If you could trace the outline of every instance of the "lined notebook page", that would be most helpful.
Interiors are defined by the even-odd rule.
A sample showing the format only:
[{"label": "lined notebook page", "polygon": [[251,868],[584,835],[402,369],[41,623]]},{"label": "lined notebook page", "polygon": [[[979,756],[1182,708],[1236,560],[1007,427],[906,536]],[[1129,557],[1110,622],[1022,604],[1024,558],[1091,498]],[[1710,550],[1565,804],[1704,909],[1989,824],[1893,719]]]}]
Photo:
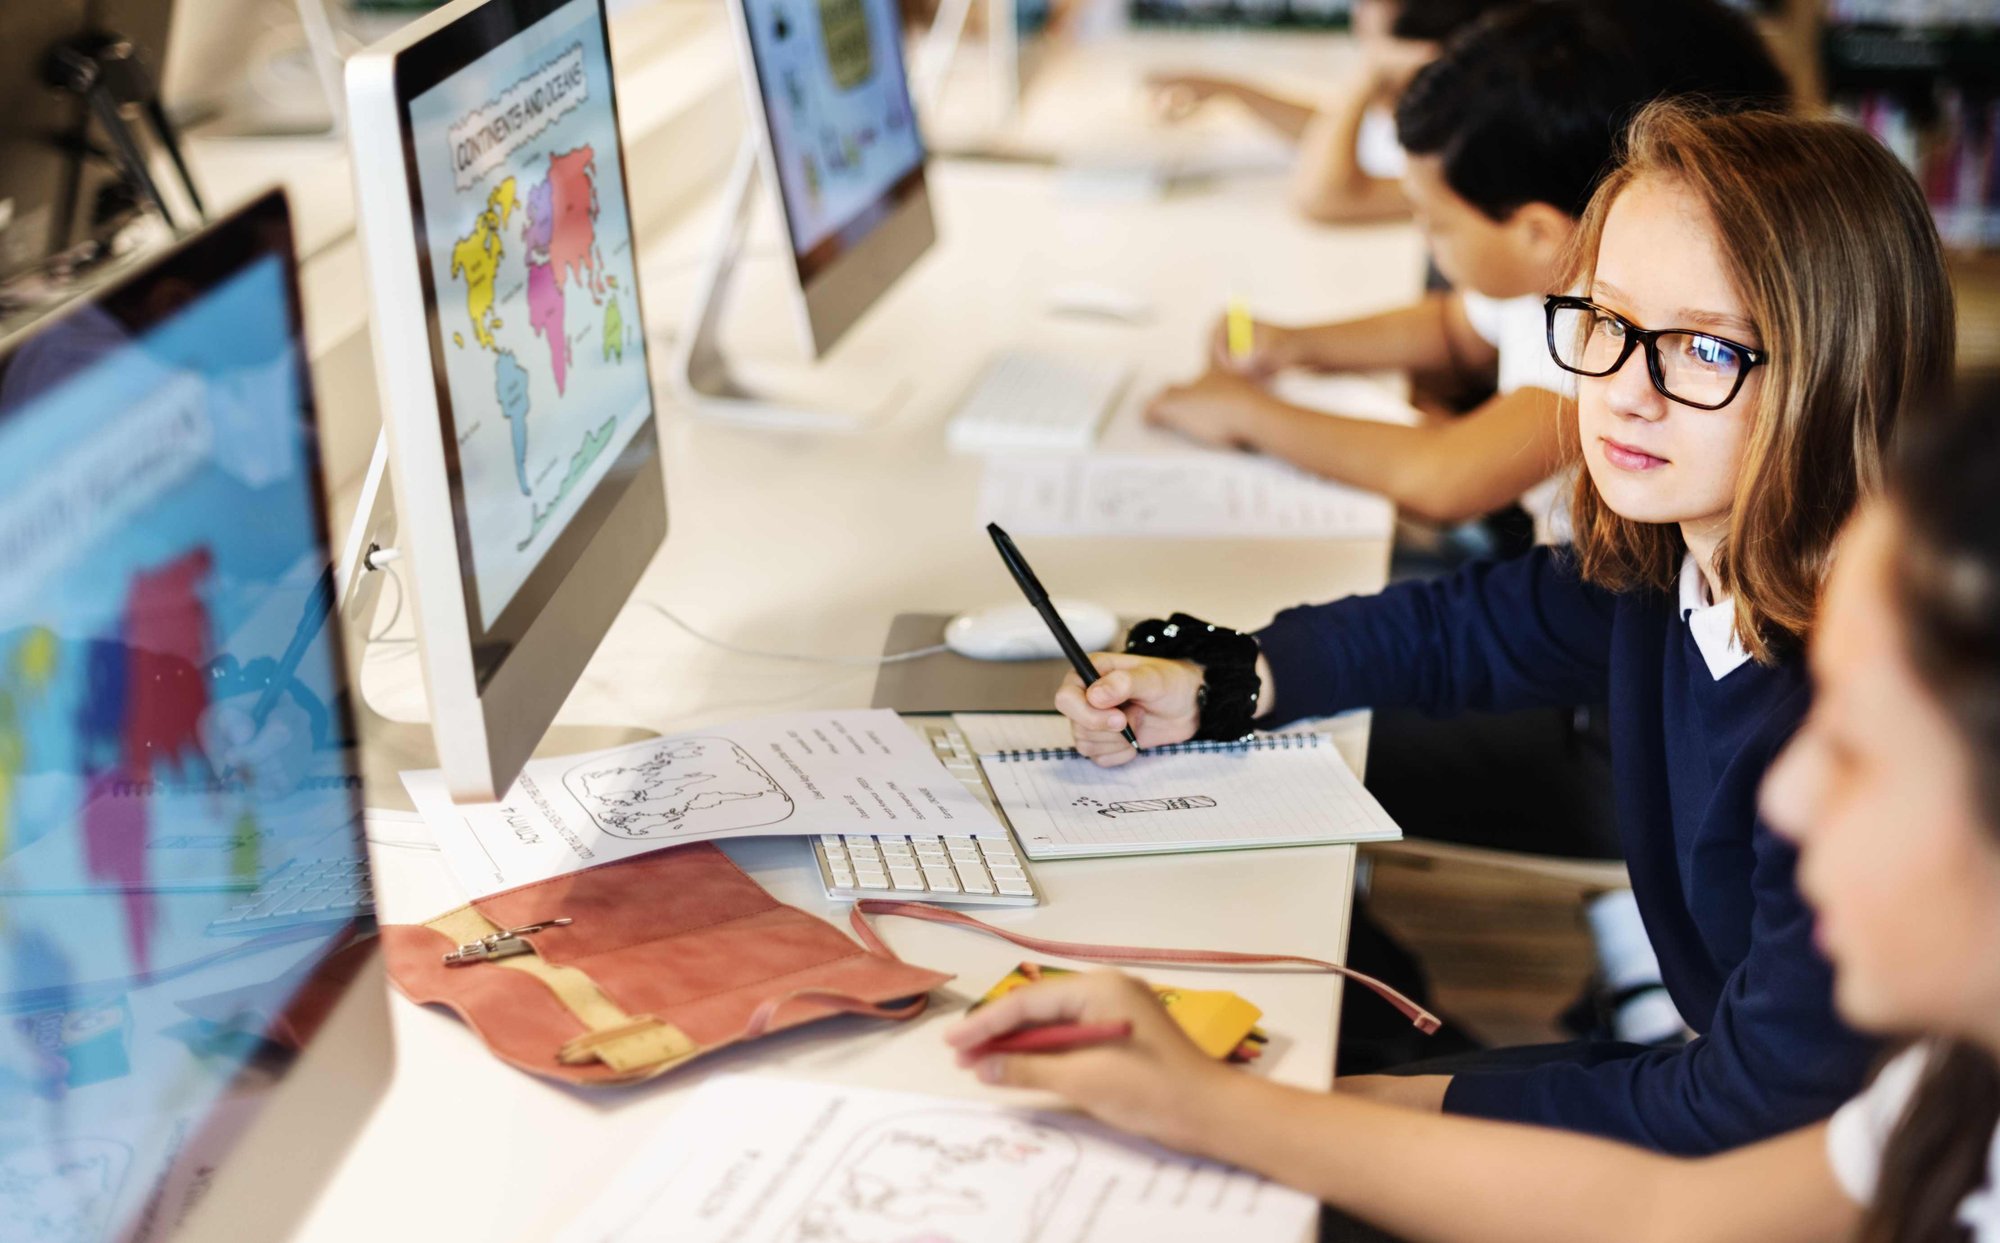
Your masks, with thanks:
[{"label": "lined notebook page", "polygon": [[1257,739],[1245,744],[1204,745],[1156,751],[1120,767],[1104,769],[1068,750],[1006,749],[981,756],[984,772],[1029,858],[1042,859],[1387,840],[1402,836],[1323,734],[1301,733]]}]

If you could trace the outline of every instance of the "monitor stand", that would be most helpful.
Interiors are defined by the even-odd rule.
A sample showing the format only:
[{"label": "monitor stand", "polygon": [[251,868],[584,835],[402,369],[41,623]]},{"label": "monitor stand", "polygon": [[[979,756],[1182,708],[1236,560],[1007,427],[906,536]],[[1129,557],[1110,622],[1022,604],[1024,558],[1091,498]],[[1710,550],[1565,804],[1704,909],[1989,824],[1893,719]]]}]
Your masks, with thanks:
[{"label": "monitor stand", "polygon": [[[1019,118],[1022,73],[1017,0],[986,0],[984,40],[988,61],[985,73],[990,78],[989,123],[993,131],[988,140],[950,153],[954,156],[976,158],[990,154],[1014,152],[1003,132]],[[973,0],[941,0],[929,29],[912,56],[911,90],[934,121],[942,115],[958,53],[963,42]]]},{"label": "monitor stand", "polygon": [[758,148],[754,139],[746,137],[739,150],[724,190],[720,232],[704,268],[693,307],[673,363],[672,378],[677,390],[700,418],[760,429],[849,434],[887,413],[907,395],[907,385],[862,404],[865,410],[826,408],[820,401],[768,395],[743,382],[732,370],[718,339],[728,291],[742,253],[758,189]]},{"label": "monitor stand", "polygon": [[[365,806],[373,809],[416,810],[400,779],[401,772],[440,768],[430,723],[394,720],[370,705],[362,686],[363,665],[387,567],[397,559],[393,490],[388,486],[386,435],[379,433],[354,517],[333,575],[363,777]],[[536,758],[571,755],[658,738],[657,732],[639,727],[552,725],[534,753]]]}]

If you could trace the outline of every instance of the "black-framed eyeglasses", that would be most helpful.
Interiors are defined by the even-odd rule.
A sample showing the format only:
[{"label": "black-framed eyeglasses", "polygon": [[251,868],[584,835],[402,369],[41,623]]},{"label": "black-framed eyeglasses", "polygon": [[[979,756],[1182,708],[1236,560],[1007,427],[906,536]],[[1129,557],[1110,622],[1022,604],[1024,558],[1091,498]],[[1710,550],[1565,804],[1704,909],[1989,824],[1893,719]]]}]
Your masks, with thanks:
[{"label": "black-framed eyeglasses", "polygon": [[1648,373],[1656,390],[1669,399],[1697,409],[1716,410],[1731,403],[1754,368],[1769,361],[1767,352],[1711,334],[1687,329],[1646,330],[1582,297],[1557,295],[1545,298],[1549,352],[1556,363],[1569,372],[1590,377],[1609,376],[1623,367],[1636,347],[1645,349]]}]

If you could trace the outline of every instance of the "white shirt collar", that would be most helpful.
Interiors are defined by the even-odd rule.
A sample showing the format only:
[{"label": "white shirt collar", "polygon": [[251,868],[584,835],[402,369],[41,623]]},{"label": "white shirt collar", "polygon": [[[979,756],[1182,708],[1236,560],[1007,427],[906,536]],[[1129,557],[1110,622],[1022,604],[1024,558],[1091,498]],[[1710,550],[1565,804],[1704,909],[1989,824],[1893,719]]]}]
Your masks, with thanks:
[{"label": "white shirt collar", "polygon": [[1719,681],[1747,661],[1750,655],[1742,646],[1736,633],[1733,601],[1728,598],[1711,602],[1708,598],[1708,588],[1694,555],[1691,551],[1684,560],[1679,579],[1679,610],[1713,678]]},{"label": "white shirt collar", "polygon": [[1997,1131],[1989,1151],[1987,1184],[1972,1193],[1962,1202],[1958,1212],[1958,1222],[1969,1229],[1976,1243],[1995,1243],[2000,1240],[2000,1131]]}]

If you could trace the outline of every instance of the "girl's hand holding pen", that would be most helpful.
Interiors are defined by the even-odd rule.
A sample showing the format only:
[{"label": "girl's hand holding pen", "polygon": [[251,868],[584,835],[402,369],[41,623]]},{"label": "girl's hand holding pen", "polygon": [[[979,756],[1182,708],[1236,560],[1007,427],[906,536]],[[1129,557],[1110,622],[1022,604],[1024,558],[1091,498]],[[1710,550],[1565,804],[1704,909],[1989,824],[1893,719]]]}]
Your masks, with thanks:
[{"label": "girl's hand holding pen", "polygon": [[[1150,986],[1122,973],[1105,970],[1052,979],[1016,990],[976,1010],[944,1033],[961,1066],[972,1068],[984,1082],[1053,1092],[1107,1123],[1183,1150],[1197,1150],[1202,1136],[1198,1119],[1244,1077],[1202,1053],[1165,1011]],[[1130,1026],[1125,1039],[1054,1052],[990,1054],[983,1047],[1009,1033],[1057,1024]]]},{"label": "girl's hand holding pen", "polygon": [[1119,653],[1093,653],[1090,658],[1101,676],[1086,690],[1080,677],[1071,671],[1055,695],[1055,708],[1070,721],[1077,751],[1101,765],[1110,767],[1130,761],[1138,754],[1119,732],[1130,725],[1143,749],[1183,742],[1193,737],[1200,720],[1198,698],[1205,674],[1195,663]]}]

